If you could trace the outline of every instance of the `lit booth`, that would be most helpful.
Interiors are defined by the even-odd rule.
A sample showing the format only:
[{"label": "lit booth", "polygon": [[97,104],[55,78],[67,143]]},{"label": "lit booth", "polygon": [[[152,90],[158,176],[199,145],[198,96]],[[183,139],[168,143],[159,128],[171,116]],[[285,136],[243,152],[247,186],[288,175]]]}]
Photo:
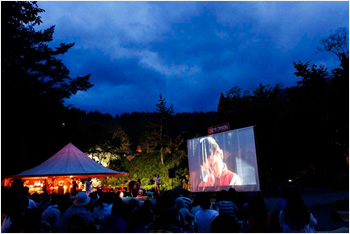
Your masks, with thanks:
[{"label": "lit booth", "polygon": [[[31,194],[35,192],[42,193],[45,189],[50,193],[64,194],[71,191],[73,179],[77,183],[87,180],[88,177],[97,178],[115,176],[119,177],[128,176],[128,172],[118,172],[105,167],[99,164],[90,158],[71,143],[69,143],[58,152],[43,163],[31,169],[22,172],[16,175],[7,177],[2,181],[2,185],[9,187],[14,179],[22,179],[24,186],[29,187],[29,191]],[[78,191],[82,189],[80,183],[78,186]]]}]

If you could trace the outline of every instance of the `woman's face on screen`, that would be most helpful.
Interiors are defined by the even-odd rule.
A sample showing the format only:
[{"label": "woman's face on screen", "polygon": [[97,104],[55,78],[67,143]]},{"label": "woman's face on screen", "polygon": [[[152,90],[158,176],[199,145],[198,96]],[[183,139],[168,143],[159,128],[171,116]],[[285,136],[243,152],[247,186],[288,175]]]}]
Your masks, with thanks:
[{"label": "woman's face on screen", "polygon": [[208,164],[210,165],[211,170],[216,178],[219,178],[221,176],[224,165],[222,158],[223,155],[221,154],[223,153],[221,149],[217,151],[212,155],[210,156],[208,160]]}]

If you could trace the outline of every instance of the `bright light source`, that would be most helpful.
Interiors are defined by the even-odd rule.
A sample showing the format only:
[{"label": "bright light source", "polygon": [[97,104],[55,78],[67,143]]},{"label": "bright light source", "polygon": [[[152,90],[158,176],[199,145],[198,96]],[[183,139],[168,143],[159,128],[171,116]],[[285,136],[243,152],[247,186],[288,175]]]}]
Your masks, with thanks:
[{"label": "bright light source", "polygon": [[121,199],[124,195],[124,193],[122,191],[120,194]]},{"label": "bright light source", "polygon": [[291,184],[292,180],[293,179],[288,179],[288,183],[289,181]]},{"label": "bright light source", "polygon": [[74,177],[72,176],[71,174],[70,178]]}]

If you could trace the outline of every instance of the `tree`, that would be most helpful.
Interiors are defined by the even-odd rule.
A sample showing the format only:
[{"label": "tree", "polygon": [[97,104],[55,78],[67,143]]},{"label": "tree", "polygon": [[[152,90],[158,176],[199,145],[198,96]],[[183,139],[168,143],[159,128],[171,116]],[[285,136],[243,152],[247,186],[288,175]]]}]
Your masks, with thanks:
[{"label": "tree", "polygon": [[[49,42],[53,41],[54,26],[38,32],[33,28],[43,22],[39,14],[45,11],[38,7],[36,2],[1,2],[2,50],[2,64],[1,68],[2,84],[2,120],[3,132],[6,136],[3,140],[3,153],[10,156],[15,148],[20,156],[19,160],[8,157],[2,157],[2,161],[7,165],[17,162],[15,168],[7,167],[1,175],[18,172],[41,162],[65,144],[67,140],[62,138],[62,121],[65,108],[62,101],[80,90],[86,90],[93,86],[89,81],[90,75],[73,78],[69,77],[69,71],[58,56],[64,55],[75,43],[62,43],[56,48],[49,47]],[[40,148],[36,147],[40,141]]]},{"label": "tree", "polygon": [[130,141],[128,136],[124,130],[119,126],[117,126],[114,131],[112,137],[111,143],[114,147],[115,153],[122,154],[126,154],[130,152]]},{"label": "tree", "polygon": [[344,152],[348,151],[349,147],[349,58],[348,35],[349,33],[347,28],[338,28],[336,32],[323,40],[322,41],[323,48],[321,48],[321,51],[331,52],[337,56],[340,62],[340,67],[332,70],[331,86],[331,106],[329,118],[333,126],[335,134],[334,135],[332,141],[335,145],[340,146]]},{"label": "tree", "polygon": [[340,28],[336,30],[336,32],[332,34],[328,37],[322,40],[322,47],[318,49],[321,51],[326,51],[334,53],[339,59],[340,61],[342,60],[344,56],[349,58],[348,40],[348,36],[349,32],[348,32],[347,28],[343,27],[345,28]]},{"label": "tree", "polygon": [[[141,179],[142,186],[147,190],[151,190],[154,186],[154,182],[149,182],[155,175],[159,174],[161,178],[161,189],[162,191],[171,189],[180,185],[181,185],[181,178],[186,176],[187,169],[181,164],[187,163],[187,157],[186,153],[182,151],[177,152],[172,154],[171,157],[166,157],[163,164],[159,161],[158,157],[158,152],[145,153],[140,156],[135,157],[134,159],[129,162],[125,160],[125,165],[126,169],[129,173],[130,180],[134,180]],[[176,178],[171,181],[168,177],[168,170],[176,167]]]},{"label": "tree", "polygon": [[74,43],[62,43],[54,49],[50,48],[47,44],[53,40],[54,26],[42,31],[35,31],[34,26],[41,23],[41,17],[37,15],[45,10],[38,8],[37,2],[2,2],[2,29],[4,33],[2,35],[2,76],[6,89],[11,89],[11,91],[20,91],[25,92],[33,96],[40,96],[44,98],[51,96],[60,101],[71,96],[79,90],[86,90],[93,86],[89,81],[90,75],[73,78],[69,77],[69,71],[57,56],[65,54],[68,50],[74,46]]},{"label": "tree", "polygon": [[169,122],[171,118],[173,113],[173,106],[167,107],[165,97],[164,99],[160,93],[160,98],[158,103],[156,105],[156,112],[152,113],[145,114],[144,119],[147,119],[143,123],[143,125],[139,131],[141,131],[139,142],[146,151],[148,153],[156,151],[161,153],[161,162],[164,163],[164,159],[163,157],[167,147],[171,144],[171,139],[168,134]]},{"label": "tree", "polygon": [[281,88],[282,84],[281,83],[277,83],[273,88],[270,84],[264,85],[261,83],[256,87],[251,89],[253,94],[256,99],[265,100],[269,99],[270,100],[276,99],[280,98],[281,92]]},{"label": "tree", "polygon": [[170,138],[167,134],[169,119],[170,117],[173,113],[173,106],[167,107],[165,97],[164,99],[160,93],[160,97],[158,105],[156,103],[158,117],[159,119],[159,136],[160,148],[161,160],[162,166],[164,163],[163,155],[164,153],[164,149],[170,142],[169,143]]},{"label": "tree", "polygon": [[167,134],[169,117],[173,114],[173,107],[172,103],[170,107],[168,107],[166,106],[166,102],[165,97],[164,99],[160,93],[160,97],[159,102],[156,106],[157,107],[156,111],[159,117],[159,138],[162,145],[163,143],[163,136]]},{"label": "tree", "polygon": [[111,163],[115,165],[121,165],[121,163],[116,161],[121,161],[121,158],[125,155],[129,154],[131,152],[129,147],[130,147],[129,137],[128,137],[123,129],[119,126],[115,126],[112,135],[110,139],[106,139],[102,142],[93,146],[89,150],[90,155],[94,159],[99,163],[104,166],[110,168]]},{"label": "tree", "polygon": [[314,64],[312,65],[311,66],[309,62],[304,63],[302,62],[297,63],[293,63],[295,70],[296,68],[296,72],[294,72],[295,75],[302,78],[302,80],[301,81],[297,81],[297,84],[300,86],[311,88],[313,89],[316,88],[318,89],[324,86],[328,79],[328,75],[327,68],[326,68],[322,65],[318,66]]}]

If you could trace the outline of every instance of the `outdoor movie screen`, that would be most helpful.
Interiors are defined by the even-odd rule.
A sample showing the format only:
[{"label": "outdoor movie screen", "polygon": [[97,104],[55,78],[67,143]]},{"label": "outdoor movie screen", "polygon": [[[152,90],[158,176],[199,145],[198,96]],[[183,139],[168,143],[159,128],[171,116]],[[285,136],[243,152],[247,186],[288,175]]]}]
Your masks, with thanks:
[{"label": "outdoor movie screen", "polygon": [[187,141],[188,147],[188,156],[190,175],[191,192],[215,191],[228,190],[231,186],[237,191],[259,191],[260,189],[257,163],[256,156],[256,152],[254,132],[254,126],[225,132],[203,137],[191,139]]}]

